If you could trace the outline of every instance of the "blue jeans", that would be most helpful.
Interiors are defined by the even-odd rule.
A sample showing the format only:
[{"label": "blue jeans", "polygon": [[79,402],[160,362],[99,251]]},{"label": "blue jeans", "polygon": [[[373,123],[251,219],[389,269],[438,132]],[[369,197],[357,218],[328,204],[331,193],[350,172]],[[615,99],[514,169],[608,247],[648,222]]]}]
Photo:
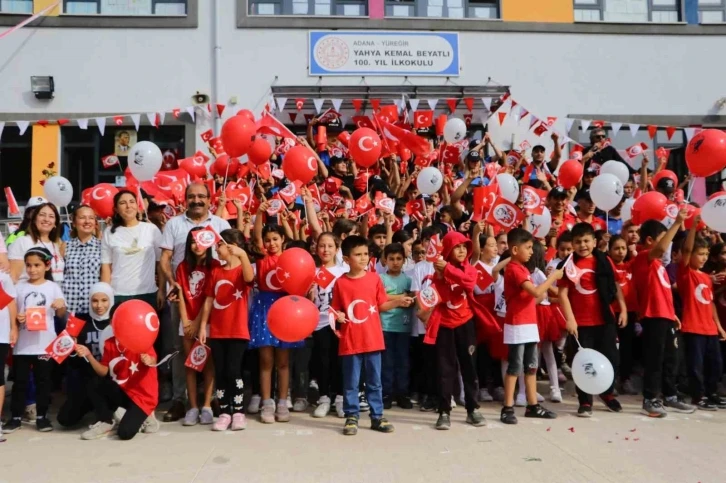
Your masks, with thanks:
[{"label": "blue jeans", "polygon": [[341,356],[343,377],[344,412],[346,417],[359,417],[359,385],[361,369],[365,367],[365,389],[366,397],[370,406],[370,419],[380,419],[383,415],[383,408],[381,378],[381,351],[351,355]]},{"label": "blue jeans", "polygon": [[410,333],[383,332],[386,350],[382,353],[382,376],[383,394],[386,396],[393,396],[400,397],[407,396],[409,391],[409,361]]}]

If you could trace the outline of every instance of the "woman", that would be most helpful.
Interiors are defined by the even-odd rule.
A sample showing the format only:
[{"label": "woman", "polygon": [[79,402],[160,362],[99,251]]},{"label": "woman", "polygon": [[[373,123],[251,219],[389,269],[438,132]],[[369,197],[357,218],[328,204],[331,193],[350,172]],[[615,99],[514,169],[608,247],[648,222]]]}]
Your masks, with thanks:
[{"label": "woman", "polygon": [[64,256],[65,246],[59,241],[61,232],[60,221],[60,216],[55,206],[49,203],[43,203],[35,209],[28,227],[28,233],[15,239],[8,249],[8,257],[10,261],[10,272],[13,282],[24,281],[28,278],[25,268],[24,257],[27,250],[33,247],[41,247],[46,249],[52,254],[51,267],[53,280],[61,286],[64,279]]},{"label": "woman", "polygon": [[90,313],[89,308],[89,289],[100,280],[101,255],[101,241],[96,237],[97,221],[93,209],[86,205],[81,205],[76,208],[71,217],[73,226],[70,240],[66,245],[64,280],[63,290],[69,312],[77,315]]},{"label": "woman", "polygon": [[156,278],[156,267],[161,255],[161,232],[154,224],[140,221],[140,214],[135,195],[127,190],[122,190],[114,196],[114,214],[111,221],[111,226],[106,228],[102,236],[101,249],[101,281],[109,283],[114,290],[116,307],[125,301],[135,299],[144,301],[153,306],[161,307],[166,297],[163,288],[163,277],[159,277],[158,285]]}]

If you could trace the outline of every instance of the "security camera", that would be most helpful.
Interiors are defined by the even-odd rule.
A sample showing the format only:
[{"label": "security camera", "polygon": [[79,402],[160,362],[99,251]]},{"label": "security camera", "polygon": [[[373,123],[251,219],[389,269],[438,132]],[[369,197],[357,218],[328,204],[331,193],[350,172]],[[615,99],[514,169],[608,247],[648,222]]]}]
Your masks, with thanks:
[{"label": "security camera", "polygon": [[198,90],[195,95],[192,96],[192,100],[194,104],[205,104],[209,103],[210,98],[209,95],[201,93]]}]

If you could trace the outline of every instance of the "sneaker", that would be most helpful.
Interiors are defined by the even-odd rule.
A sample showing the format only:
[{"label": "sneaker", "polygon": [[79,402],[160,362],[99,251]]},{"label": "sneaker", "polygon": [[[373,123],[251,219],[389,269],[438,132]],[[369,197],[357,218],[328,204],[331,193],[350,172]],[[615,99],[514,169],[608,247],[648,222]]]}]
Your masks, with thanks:
[{"label": "sneaker", "polygon": [[322,396],[318,401],[317,406],[313,412],[312,416],[316,418],[323,418],[327,416],[331,408],[331,404],[329,396]]},{"label": "sneaker", "polygon": [[612,412],[618,413],[622,411],[622,407],[618,400],[617,400],[613,394],[609,396],[600,396],[601,401],[605,404],[609,411]]},{"label": "sneaker", "polygon": [[679,400],[676,395],[670,397],[666,397],[663,404],[667,410],[671,410],[678,413],[689,414],[695,412],[695,407],[684,402]]},{"label": "sneaker", "polygon": [[718,407],[710,401],[710,399],[706,397],[702,397],[695,405],[699,410],[711,411],[715,411],[719,408]]},{"label": "sneaker", "polygon": [[102,421],[99,421],[94,424],[90,426],[89,425],[89,429],[81,434],[81,440],[93,440],[101,438],[111,433],[115,429],[115,425],[111,423],[107,423]]},{"label": "sneaker", "polygon": [[527,402],[526,395],[522,393],[518,393],[515,400],[515,406],[518,407],[525,407],[527,406]]},{"label": "sneaker", "polygon": [[275,421],[280,422],[290,422],[290,411],[289,407],[285,403],[285,401],[278,401],[278,402],[274,416]]},{"label": "sneaker", "polygon": [[424,397],[420,406],[420,411],[425,412],[434,412],[437,408],[437,406],[434,398],[429,396],[424,396]]},{"label": "sneaker", "polygon": [[10,418],[6,423],[3,428],[3,433],[6,434],[10,434],[21,428],[21,418]]},{"label": "sneaker", "polygon": [[187,411],[182,423],[183,426],[193,426],[198,424],[199,420],[200,412],[198,408],[192,408]]},{"label": "sneaker", "polygon": [[541,394],[537,393],[536,395],[538,403],[546,401],[545,400],[545,399]]},{"label": "sneaker", "polygon": [[558,369],[557,374],[558,378],[558,382],[561,384],[565,384],[567,381],[567,376],[563,373],[561,369]]},{"label": "sneaker", "polygon": [[369,411],[370,407],[364,392],[359,392],[359,408],[360,412],[365,412]]},{"label": "sneaker", "polygon": [[203,407],[200,413],[200,424],[204,425],[208,425],[213,424],[214,420],[214,416],[213,409],[211,408],[205,408]]},{"label": "sneaker", "polygon": [[345,418],[345,415],[343,407],[344,407],[344,400],[342,395],[337,395],[335,399],[334,403],[336,414],[338,418]]},{"label": "sneaker", "polygon": [[660,401],[656,399],[647,399],[643,401],[641,412],[646,415],[653,418],[663,418],[667,416],[667,411],[663,407]]},{"label": "sneaker", "polygon": [[118,407],[114,413],[113,412],[112,418],[114,422],[114,424],[118,425],[123,418],[126,412],[126,409],[122,407]]},{"label": "sneaker", "polygon": [[447,413],[441,413],[439,416],[435,425],[436,430],[449,430],[451,426],[450,417],[451,416]]},{"label": "sneaker", "polygon": [[246,429],[247,425],[246,417],[244,414],[237,412],[239,413],[234,413],[232,417],[232,421],[230,429],[233,431],[237,431]]},{"label": "sneaker", "polygon": [[569,379],[571,379],[572,375],[572,371],[570,367],[567,363],[563,362],[561,365],[560,371]]},{"label": "sneaker", "polygon": [[411,393],[410,398],[409,398],[412,404],[418,404],[419,402],[419,394],[415,392],[413,393]]},{"label": "sneaker", "polygon": [[554,403],[561,403],[562,401],[562,396],[561,389],[552,387],[550,391],[550,401]]},{"label": "sneaker", "polygon": [[35,423],[36,421],[36,427],[38,431],[43,432],[48,432],[53,431],[53,427],[50,420],[46,417],[37,417]]},{"label": "sneaker", "polygon": [[721,397],[716,394],[715,394],[708,397],[709,402],[717,407],[717,408],[722,409],[726,409],[726,398]]},{"label": "sneaker", "polygon": [[485,418],[476,410],[467,413],[466,423],[471,425],[477,427],[485,426],[486,424]]},{"label": "sneaker", "polygon": [[185,417],[186,411],[185,405],[180,401],[174,401],[168,411],[164,414],[163,419],[164,422],[174,422],[179,420]]},{"label": "sneaker", "polygon": [[231,418],[230,414],[222,413],[212,427],[212,431],[226,431],[229,427],[231,423]]},{"label": "sneaker", "polygon": [[0,421],[0,443],[5,442],[6,440],[6,439],[3,435],[2,427],[2,423]]},{"label": "sneaker", "polygon": [[394,432],[394,426],[389,422],[388,422],[386,418],[377,418],[371,420],[371,429],[379,432],[386,433],[390,433]]},{"label": "sneaker", "polygon": [[27,405],[24,411],[22,418],[23,421],[30,422],[35,422],[37,418],[37,411],[36,404],[29,404],[31,405]]},{"label": "sneaker", "polygon": [[383,396],[383,406],[384,410],[388,410],[392,408],[392,403],[393,405],[392,397],[389,395],[385,395],[387,396]]},{"label": "sneaker", "polygon": [[590,418],[592,415],[592,406],[589,404],[581,404],[578,409],[577,414],[578,417],[586,418]]},{"label": "sneaker", "polygon": [[505,424],[511,424],[509,425],[517,424],[517,418],[515,414],[513,406],[503,406],[501,412],[500,417],[500,421]]},{"label": "sneaker", "polygon": [[293,405],[292,410],[294,412],[303,412],[307,410],[308,406],[308,402],[306,399],[302,398],[296,398]]},{"label": "sneaker", "polygon": [[451,408],[453,409],[457,407],[457,404],[455,399],[452,395],[451,400]]},{"label": "sneaker", "polygon": [[489,392],[487,388],[483,388],[479,390],[478,399],[481,402],[492,402],[495,400]]},{"label": "sneaker", "polygon": [[494,401],[501,402],[505,401],[504,400],[504,395],[505,395],[503,387],[499,387],[495,388],[492,395],[494,399]]},{"label": "sneaker", "polygon": [[545,408],[539,404],[535,405],[527,405],[525,412],[525,418],[551,419],[557,419],[557,414]]},{"label": "sneaker", "polygon": [[343,433],[345,435],[356,435],[358,431],[358,417],[347,417],[345,423]]},{"label": "sneaker", "polygon": [[251,398],[247,408],[247,413],[250,414],[256,414],[260,412],[261,396],[256,394],[251,396]]},{"label": "sneaker", "polygon": [[406,396],[401,396],[396,400],[397,406],[401,409],[411,409],[413,408],[413,404],[412,399]]},{"label": "sneaker", "polygon": [[637,395],[638,393],[631,380],[630,379],[626,379],[621,385],[621,390],[623,394],[628,395]]},{"label": "sneaker", "polygon": [[262,404],[260,412],[260,421],[266,424],[270,424],[274,423],[275,419],[275,403],[273,399],[268,399],[263,401],[262,400]]},{"label": "sneaker", "polygon": [[150,434],[158,432],[160,428],[160,424],[155,415],[153,411],[147,418],[144,422],[141,427],[141,432],[146,434]]}]

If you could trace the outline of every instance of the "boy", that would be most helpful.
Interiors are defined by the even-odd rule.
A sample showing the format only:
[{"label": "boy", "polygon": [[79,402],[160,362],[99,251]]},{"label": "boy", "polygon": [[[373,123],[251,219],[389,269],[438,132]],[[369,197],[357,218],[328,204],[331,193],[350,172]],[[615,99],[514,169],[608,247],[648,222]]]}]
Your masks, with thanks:
[{"label": "boy", "polygon": [[515,228],[508,233],[507,240],[511,255],[511,262],[507,265],[504,275],[504,295],[507,306],[504,327],[504,344],[508,345],[508,365],[504,381],[505,397],[500,419],[504,424],[516,424],[517,420],[513,409],[515,387],[519,373],[525,369],[525,382],[527,402],[525,417],[552,419],[556,418],[556,414],[537,404],[536,375],[538,364],[537,344],[539,339],[536,310],[537,299],[543,296],[555,281],[562,278],[563,273],[561,269],[552,271],[545,282],[535,287],[531,280],[529,271],[524,265],[532,256],[534,239],[531,233],[521,228]]},{"label": "boy", "polygon": [[379,313],[400,307],[410,307],[414,300],[408,297],[388,301],[384,286],[379,276],[375,273],[366,271],[369,262],[368,243],[365,238],[355,235],[350,235],[342,242],[342,249],[344,260],[350,267],[350,271],[339,278],[334,287],[332,300],[330,307],[337,316],[337,322],[342,324],[340,331],[339,354],[342,366],[344,390],[344,410],[346,418],[343,435],[357,435],[360,408],[358,391],[361,369],[365,372],[365,382],[366,394],[370,407],[371,429],[386,433],[393,432],[394,428],[383,416],[383,407],[381,381],[381,353],[385,348],[381,323]]},{"label": "boy", "polygon": [[392,233],[390,233],[390,225],[386,224],[376,224],[368,229],[368,239],[376,245],[382,250],[390,240]]},{"label": "boy", "polygon": [[[633,283],[638,301],[639,313],[641,318],[644,359],[645,363],[642,413],[654,418],[662,418],[667,416],[667,411],[664,406],[676,412],[691,413],[695,411],[694,407],[678,400],[676,386],[677,364],[677,337],[676,330],[680,329],[680,323],[675,314],[672,291],[665,268],[661,260],[686,217],[687,210],[681,209],[674,224],[668,229],[658,220],[647,220],[641,225],[639,234],[643,247],[632,263]],[[665,400],[663,404],[658,398],[662,390]]]},{"label": "boy", "polygon": [[726,408],[726,401],[717,395],[717,384],[722,374],[722,358],[718,340],[726,340],[726,333],[722,327],[713,300],[713,286],[711,277],[700,270],[709,257],[709,246],[705,239],[696,236],[696,231],[700,221],[700,215],[696,215],[691,228],[681,250],[681,259],[677,272],[677,285],[683,304],[682,333],[685,346],[691,403],[696,405],[698,409],[714,411],[718,408]]},{"label": "boy", "polygon": [[[607,255],[596,248],[595,232],[591,225],[583,222],[575,225],[572,230],[572,242],[574,253],[572,261],[580,273],[579,280],[573,280],[566,276],[559,285],[559,302],[566,320],[566,331],[578,339],[581,347],[594,349],[606,356],[616,371],[618,362],[617,327],[624,328],[627,323],[627,309],[620,287],[616,279],[616,269]],[[577,388],[579,404],[577,415],[581,417],[592,417],[593,397]],[[622,407],[613,394],[613,384],[599,397],[611,412],[622,412]],[[610,306],[616,299],[620,309],[617,320]]]},{"label": "boy", "polygon": [[577,198],[577,217],[575,221],[578,223],[583,222],[590,224],[595,231],[602,230],[606,230],[607,228],[605,221],[600,218],[594,216],[597,207],[591,198],[589,187],[581,191]]},{"label": "boy", "polygon": [[[395,395],[397,404],[401,409],[412,409],[413,405],[409,396],[409,348],[411,335],[411,310],[404,308],[396,308],[381,314],[384,339],[386,348],[382,355],[382,369],[383,401],[384,409],[390,409]],[[381,276],[389,301],[405,298],[411,290],[411,278],[402,273],[405,257],[404,247],[399,243],[394,243],[385,247],[383,254],[384,262],[387,269]]]}]

